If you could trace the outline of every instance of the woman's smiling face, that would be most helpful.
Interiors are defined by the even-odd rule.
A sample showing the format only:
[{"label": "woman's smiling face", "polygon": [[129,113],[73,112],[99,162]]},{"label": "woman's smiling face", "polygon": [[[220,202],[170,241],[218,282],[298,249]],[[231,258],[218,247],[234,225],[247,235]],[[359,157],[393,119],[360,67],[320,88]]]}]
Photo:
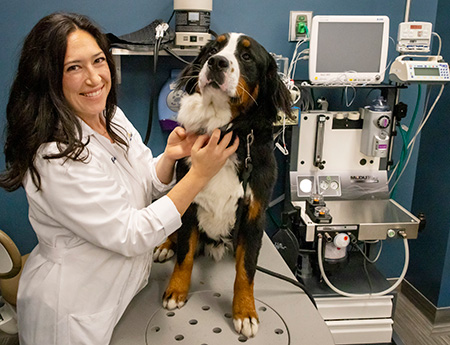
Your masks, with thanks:
[{"label": "woman's smiling face", "polygon": [[105,108],[108,95],[111,88],[111,77],[109,67],[107,63],[105,55],[97,43],[94,37],[85,31],[81,30],[77,30],[68,35],[67,40],[67,46],[64,64],[63,81],[62,79],[63,93],[67,101],[76,114],[85,121],[99,115]]}]

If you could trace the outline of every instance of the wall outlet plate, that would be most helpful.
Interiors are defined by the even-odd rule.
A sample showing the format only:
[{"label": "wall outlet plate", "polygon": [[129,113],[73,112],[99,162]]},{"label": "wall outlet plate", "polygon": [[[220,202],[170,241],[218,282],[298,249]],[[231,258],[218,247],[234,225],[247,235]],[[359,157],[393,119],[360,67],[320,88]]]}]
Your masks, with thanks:
[{"label": "wall outlet plate", "polygon": [[[304,39],[310,36],[310,32],[312,25],[312,19],[313,11],[290,11],[289,26],[289,41],[299,41],[300,39]],[[305,28],[304,32],[297,32],[302,30],[302,26],[307,26],[307,31]],[[300,24],[300,30],[298,29]]]}]

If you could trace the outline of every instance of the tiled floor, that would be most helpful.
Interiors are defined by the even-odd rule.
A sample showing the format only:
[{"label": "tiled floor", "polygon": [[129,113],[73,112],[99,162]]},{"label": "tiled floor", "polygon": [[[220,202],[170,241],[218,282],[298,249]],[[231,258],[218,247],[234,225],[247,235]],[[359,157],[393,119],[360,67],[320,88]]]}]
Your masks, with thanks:
[{"label": "tiled floor", "polygon": [[397,305],[394,318],[394,330],[403,343],[403,345],[450,345],[450,332],[445,334],[432,334],[432,324],[407,297],[400,293],[397,300]]}]

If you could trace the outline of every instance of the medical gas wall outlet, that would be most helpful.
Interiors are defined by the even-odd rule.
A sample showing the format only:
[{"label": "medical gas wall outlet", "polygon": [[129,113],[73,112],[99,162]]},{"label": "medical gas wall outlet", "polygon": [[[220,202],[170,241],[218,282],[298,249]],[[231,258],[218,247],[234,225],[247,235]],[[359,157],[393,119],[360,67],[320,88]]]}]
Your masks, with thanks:
[{"label": "medical gas wall outlet", "polygon": [[417,53],[426,53],[430,51],[430,45],[432,33],[432,23],[426,22],[403,22],[399,24],[398,31],[396,51],[404,53],[412,52]]},{"label": "medical gas wall outlet", "polygon": [[297,41],[308,38],[310,36],[310,32],[312,25],[312,17],[313,11],[290,11],[289,32],[289,41]]}]

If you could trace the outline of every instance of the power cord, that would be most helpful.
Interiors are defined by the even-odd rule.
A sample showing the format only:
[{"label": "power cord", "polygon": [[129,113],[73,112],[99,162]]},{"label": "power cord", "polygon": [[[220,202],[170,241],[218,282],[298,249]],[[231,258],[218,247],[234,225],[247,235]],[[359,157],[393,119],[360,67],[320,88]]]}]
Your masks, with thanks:
[{"label": "power cord", "polygon": [[272,276],[280,279],[290,283],[298,287],[303,290],[310,300],[313,305],[317,310],[317,306],[315,301],[312,295],[307,289],[305,285],[299,282],[298,281],[267,269],[260,266],[258,266],[255,268],[259,271]]}]

